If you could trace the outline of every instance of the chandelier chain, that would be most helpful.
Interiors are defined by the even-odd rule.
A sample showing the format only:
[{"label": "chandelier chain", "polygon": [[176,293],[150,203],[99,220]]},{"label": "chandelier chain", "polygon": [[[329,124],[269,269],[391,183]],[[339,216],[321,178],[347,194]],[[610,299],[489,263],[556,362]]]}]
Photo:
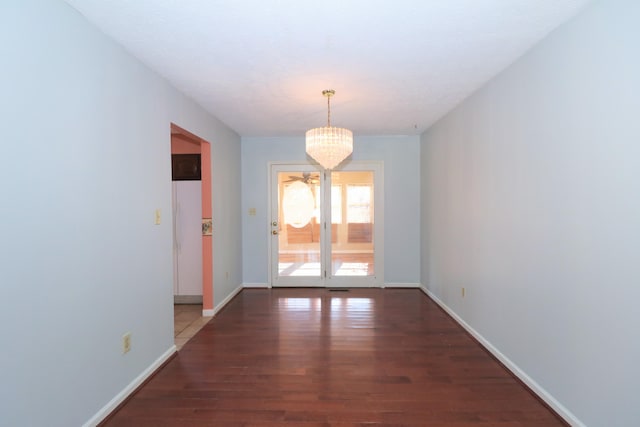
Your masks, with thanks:
[{"label": "chandelier chain", "polygon": [[330,104],[330,100],[333,95],[335,95],[335,90],[331,89],[327,89],[322,91],[323,97],[324,95],[327,99],[327,105],[328,117],[327,121],[328,123],[327,127],[331,127],[331,117]]},{"label": "chandelier chain", "polygon": [[328,125],[326,126],[331,127],[331,113],[330,102],[331,96],[327,96],[328,112],[328,121],[327,119]]}]

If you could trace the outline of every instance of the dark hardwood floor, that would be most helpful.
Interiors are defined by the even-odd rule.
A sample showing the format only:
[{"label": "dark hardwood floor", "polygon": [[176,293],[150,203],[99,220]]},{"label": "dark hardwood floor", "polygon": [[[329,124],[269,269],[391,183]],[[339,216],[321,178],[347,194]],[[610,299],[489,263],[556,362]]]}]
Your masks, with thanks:
[{"label": "dark hardwood floor", "polygon": [[537,399],[431,300],[418,289],[353,289],[345,292],[322,289],[255,289],[243,291],[215,317],[160,371],[104,424],[108,426],[221,426],[225,427],[318,426],[495,426],[506,427],[567,425]]}]

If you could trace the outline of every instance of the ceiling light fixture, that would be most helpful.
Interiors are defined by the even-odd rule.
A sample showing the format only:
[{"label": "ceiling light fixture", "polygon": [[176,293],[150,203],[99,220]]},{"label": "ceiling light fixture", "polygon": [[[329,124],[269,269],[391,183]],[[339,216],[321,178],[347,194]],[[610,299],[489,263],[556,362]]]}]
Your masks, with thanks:
[{"label": "ceiling light fixture", "polygon": [[330,99],[335,94],[335,90],[323,90],[322,94],[327,97],[328,115],[327,126],[311,129],[306,132],[306,152],[310,156],[326,169],[333,169],[350,155],[353,150],[353,135],[350,130],[331,126],[331,120]]}]

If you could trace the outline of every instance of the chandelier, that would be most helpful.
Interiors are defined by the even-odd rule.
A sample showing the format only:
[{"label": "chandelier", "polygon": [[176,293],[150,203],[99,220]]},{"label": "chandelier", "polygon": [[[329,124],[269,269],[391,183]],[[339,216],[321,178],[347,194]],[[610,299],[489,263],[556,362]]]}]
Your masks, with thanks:
[{"label": "chandelier", "polygon": [[322,94],[327,97],[328,115],[327,126],[311,129],[306,132],[306,152],[310,156],[326,169],[333,169],[350,155],[353,150],[353,135],[350,130],[331,126],[330,98],[335,94],[335,90],[323,90]]}]

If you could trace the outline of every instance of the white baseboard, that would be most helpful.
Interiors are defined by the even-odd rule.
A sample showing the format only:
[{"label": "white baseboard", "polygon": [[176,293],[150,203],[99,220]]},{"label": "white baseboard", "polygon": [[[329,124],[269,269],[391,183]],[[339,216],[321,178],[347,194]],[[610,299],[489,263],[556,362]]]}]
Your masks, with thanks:
[{"label": "white baseboard", "polygon": [[171,347],[147,368],[121,391],[89,420],[82,427],[95,427],[117,408],[118,406],[146,380],[163,364],[176,352],[176,346],[172,345]]},{"label": "white baseboard", "polygon": [[421,284],[419,283],[385,283],[382,287],[389,288],[421,288]]},{"label": "white baseboard", "polygon": [[580,420],[534,380],[530,377],[512,361],[502,353],[479,333],[468,324],[434,294],[425,287],[420,285],[420,289],[434,301],[479,342],[483,346],[502,363],[537,395],[552,408],[567,422],[572,426],[577,427],[587,427]]},{"label": "white baseboard", "polygon": [[214,316],[216,314],[238,294],[243,289],[242,284],[235,289],[225,298],[217,305],[214,307],[213,312],[210,316]]},{"label": "white baseboard", "polygon": [[203,309],[202,312],[202,316],[205,317],[213,317],[215,314],[215,310],[213,309]]},{"label": "white baseboard", "polygon": [[270,288],[270,285],[267,283],[243,283],[242,286],[244,288]]}]

